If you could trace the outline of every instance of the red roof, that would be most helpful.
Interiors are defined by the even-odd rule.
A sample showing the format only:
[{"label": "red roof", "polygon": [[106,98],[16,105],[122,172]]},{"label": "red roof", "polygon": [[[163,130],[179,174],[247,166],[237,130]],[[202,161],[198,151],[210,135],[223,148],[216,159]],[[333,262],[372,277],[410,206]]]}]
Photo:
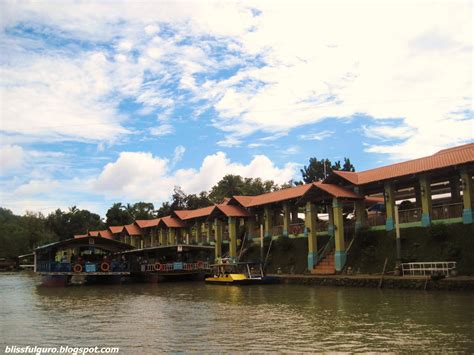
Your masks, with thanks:
[{"label": "red roof", "polygon": [[171,216],[168,216],[161,218],[160,224],[161,222],[163,223],[169,228],[184,228],[187,226],[179,219]]},{"label": "red roof", "polygon": [[304,185],[299,185],[295,187],[284,189],[252,197],[249,203],[247,199],[247,205],[244,207],[251,207],[289,200],[302,197],[313,185],[311,184],[306,184]]},{"label": "red roof", "polygon": [[224,214],[228,217],[249,217],[250,215],[245,209],[239,206],[220,204],[222,205],[217,205],[216,208],[218,209]]},{"label": "red roof", "polygon": [[345,172],[341,171],[333,171],[333,173],[356,185],[362,185],[378,181],[386,180],[408,175],[417,174],[438,169],[465,164],[474,162],[474,142],[460,146],[442,150],[430,156],[385,166],[356,173]]},{"label": "red roof", "polygon": [[99,236],[99,231],[89,231],[88,234],[88,236],[97,237]]},{"label": "red roof", "polygon": [[99,236],[105,238],[109,239],[113,239],[113,234],[108,230],[103,230],[99,231]]},{"label": "red roof", "polygon": [[125,226],[109,226],[109,229],[113,235],[114,234],[121,233],[123,231],[124,227]]},{"label": "red roof", "polygon": [[235,200],[241,205],[245,207],[248,207],[252,200],[255,196],[233,196],[234,201]]},{"label": "red roof", "polygon": [[185,220],[193,219],[197,218],[209,216],[213,211],[215,207],[214,205],[212,206],[210,206],[197,209],[193,210],[187,211],[188,212],[184,218],[182,219]]},{"label": "red roof", "polygon": [[145,220],[136,220],[135,223],[141,228],[148,228],[155,227],[159,224],[160,218],[155,218],[157,219]]},{"label": "red roof", "polygon": [[334,197],[339,198],[352,199],[356,199],[360,200],[364,198],[351,190],[350,190],[338,185],[322,183],[320,182],[316,182],[312,183],[318,188],[328,193]]},{"label": "red roof", "polygon": [[189,210],[175,210],[177,211],[173,211],[173,212],[179,219],[184,220],[186,217],[190,212]]},{"label": "red roof", "polygon": [[142,233],[140,229],[136,224],[132,223],[133,224],[125,225],[124,227],[127,232],[127,234],[131,236],[142,235]]}]

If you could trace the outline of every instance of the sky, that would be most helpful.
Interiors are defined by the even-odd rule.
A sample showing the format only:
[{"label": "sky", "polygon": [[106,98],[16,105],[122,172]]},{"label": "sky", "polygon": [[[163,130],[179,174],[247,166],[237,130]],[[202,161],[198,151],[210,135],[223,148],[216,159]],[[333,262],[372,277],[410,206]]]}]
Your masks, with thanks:
[{"label": "sky", "polygon": [[114,202],[132,203],[140,201],[153,202],[156,208],[169,199],[175,186],[180,186],[187,194],[208,190],[227,173],[273,180],[278,184],[301,178],[300,169],[313,157],[340,160],[347,156],[359,171],[431,154],[439,150],[473,141],[473,6],[471,1],[190,1],[4,1],[0,5],[0,205],[22,215],[26,210],[47,213],[74,205],[103,215]]}]

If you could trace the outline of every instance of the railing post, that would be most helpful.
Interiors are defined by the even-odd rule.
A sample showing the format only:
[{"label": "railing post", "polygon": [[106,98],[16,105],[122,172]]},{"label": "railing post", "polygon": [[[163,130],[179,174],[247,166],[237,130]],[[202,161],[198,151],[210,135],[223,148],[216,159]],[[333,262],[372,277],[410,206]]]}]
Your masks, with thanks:
[{"label": "railing post", "polygon": [[421,175],[419,178],[420,189],[421,193],[422,217],[421,222],[422,222],[422,226],[426,227],[431,224],[431,206],[432,208],[431,189],[430,178],[426,175]]},{"label": "railing post", "polygon": [[461,185],[463,192],[463,224],[473,224],[473,212],[472,207],[474,196],[474,189],[472,180],[472,176],[466,168],[461,171],[461,177],[462,181]]},{"label": "railing post", "polygon": [[346,256],[344,238],[344,223],[343,216],[342,205],[341,201],[336,198],[333,198],[333,206],[335,229],[335,267],[336,271],[340,271],[344,268],[346,261]]},{"label": "railing post", "polygon": [[384,187],[384,193],[386,212],[386,221],[385,225],[387,231],[392,231],[394,228],[394,206],[395,204],[394,189],[393,185],[390,183],[386,183]]},{"label": "railing post", "polygon": [[307,260],[308,266],[308,270],[313,270],[318,261],[317,248],[316,218],[317,212],[316,205],[310,202],[307,202],[306,205],[305,230],[307,235],[308,241],[308,255]]}]

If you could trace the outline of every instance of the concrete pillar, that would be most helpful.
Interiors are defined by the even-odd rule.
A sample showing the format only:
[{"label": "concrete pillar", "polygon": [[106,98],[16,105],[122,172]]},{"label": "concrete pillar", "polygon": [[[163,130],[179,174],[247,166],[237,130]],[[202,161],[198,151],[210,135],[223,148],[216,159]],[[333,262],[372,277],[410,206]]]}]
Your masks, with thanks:
[{"label": "concrete pillar", "polygon": [[335,234],[335,267],[336,271],[341,271],[345,265],[346,261],[346,256],[344,238],[344,228],[343,213],[343,209],[341,201],[336,198],[333,198],[333,207]]},{"label": "concrete pillar", "polygon": [[385,183],[384,190],[385,199],[386,215],[386,222],[385,226],[387,231],[390,231],[394,229],[394,217],[395,197],[394,188],[392,184],[388,183]]},{"label": "concrete pillar", "polygon": [[430,178],[426,175],[421,175],[419,178],[419,182],[421,194],[421,199],[422,217],[421,222],[424,227],[431,225],[431,208],[432,204],[431,193],[431,189]]},{"label": "concrete pillar", "polygon": [[354,202],[355,208],[355,215],[356,219],[355,226],[355,230],[357,231],[365,227],[367,222],[366,215],[365,203],[364,200],[359,200]]},{"label": "concrete pillar", "polygon": [[289,235],[290,216],[290,207],[288,203],[284,203],[283,206],[283,233],[282,231],[283,236],[288,237]]},{"label": "concrete pillar", "polygon": [[206,235],[207,233],[207,243],[210,243],[212,239],[212,224],[209,220],[207,223],[206,231],[207,231]]},{"label": "concrete pillar", "polygon": [[315,204],[307,201],[305,212],[305,233],[308,239],[308,253],[307,260],[308,270],[313,270],[318,260],[317,251],[317,242],[316,225],[317,209]]},{"label": "concrete pillar", "polygon": [[218,219],[216,218],[214,223],[215,227],[215,257],[216,259],[221,258],[222,254],[222,222]]},{"label": "concrete pillar", "polygon": [[329,237],[334,236],[334,216],[333,212],[332,205],[328,205],[330,206],[325,206],[327,207],[328,219],[328,235],[331,236]]},{"label": "concrete pillar", "polygon": [[474,198],[474,188],[472,180],[472,174],[466,169],[461,170],[461,178],[462,182],[461,185],[463,193],[463,224],[472,224],[474,219],[473,214],[472,206]]},{"label": "concrete pillar", "polygon": [[198,244],[202,244],[202,223],[198,221],[197,220],[195,224],[196,232],[196,241]]},{"label": "concrete pillar", "polygon": [[229,240],[229,257],[234,260],[237,256],[237,233],[236,218],[234,217],[229,217],[228,220]]},{"label": "concrete pillar", "polygon": [[267,205],[267,206],[264,207],[264,237],[271,237],[272,233],[272,217],[273,213],[271,207]]}]

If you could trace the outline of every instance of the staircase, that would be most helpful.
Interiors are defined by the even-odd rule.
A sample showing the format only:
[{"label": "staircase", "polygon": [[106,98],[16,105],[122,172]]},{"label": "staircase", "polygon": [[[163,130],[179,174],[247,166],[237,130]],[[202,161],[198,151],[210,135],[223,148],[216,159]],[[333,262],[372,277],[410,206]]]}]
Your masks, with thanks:
[{"label": "staircase", "polygon": [[335,274],[334,253],[333,249],[332,251],[328,252],[317,264],[313,270],[311,270],[311,274],[322,275],[330,275]]}]

